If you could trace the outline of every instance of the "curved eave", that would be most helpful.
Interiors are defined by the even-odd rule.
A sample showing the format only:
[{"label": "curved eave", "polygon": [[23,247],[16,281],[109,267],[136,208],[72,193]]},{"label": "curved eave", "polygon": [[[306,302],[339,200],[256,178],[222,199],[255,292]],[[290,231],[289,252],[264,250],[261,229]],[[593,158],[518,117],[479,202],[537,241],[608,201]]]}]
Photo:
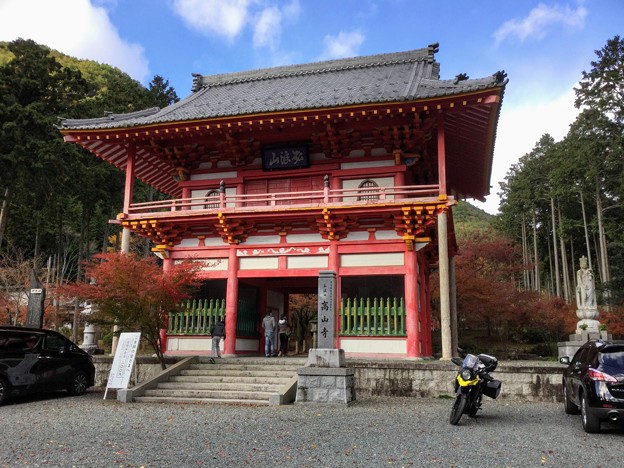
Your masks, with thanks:
[{"label": "curved eave", "polygon": [[504,88],[504,84],[487,89],[456,95],[410,101],[372,103],[351,106],[239,115],[215,118],[102,128],[59,128],[66,141],[77,144],[124,171],[127,163],[127,146],[132,143],[137,143],[137,155],[134,169],[137,178],[174,197],[181,197],[181,191],[173,175],[175,168],[167,161],[162,160],[156,152],[150,150],[149,142],[153,140],[170,142],[183,141],[187,142],[195,138],[218,139],[227,133],[252,132],[265,125],[283,124],[291,126],[298,125],[304,127],[313,121],[335,121],[371,117],[382,119],[386,116],[411,114],[425,112],[434,115],[444,112],[447,141],[447,174],[458,192],[466,196],[481,199],[488,195],[496,127]]}]

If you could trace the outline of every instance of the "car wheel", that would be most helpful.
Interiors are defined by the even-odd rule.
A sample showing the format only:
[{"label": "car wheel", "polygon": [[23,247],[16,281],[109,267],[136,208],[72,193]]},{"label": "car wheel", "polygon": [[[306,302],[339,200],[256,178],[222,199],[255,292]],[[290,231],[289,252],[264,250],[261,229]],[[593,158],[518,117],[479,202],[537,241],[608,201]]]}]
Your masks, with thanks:
[{"label": "car wheel", "polygon": [[600,432],[600,422],[598,418],[593,414],[589,405],[588,400],[585,393],[582,393],[581,398],[581,416],[583,429],[588,433],[596,433]]},{"label": "car wheel", "polygon": [[89,383],[88,375],[83,371],[78,371],[74,376],[71,382],[71,384],[67,389],[70,395],[76,396],[81,395],[85,393],[88,387]]},{"label": "car wheel", "polygon": [[6,399],[8,395],[9,391],[8,382],[7,384],[6,380],[1,377],[0,378],[0,405],[2,405]]},{"label": "car wheel", "polygon": [[564,409],[565,413],[571,415],[575,414],[579,414],[579,409],[577,405],[575,404],[570,400],[567,388],[565,382],[563,384],[563,391]]}]

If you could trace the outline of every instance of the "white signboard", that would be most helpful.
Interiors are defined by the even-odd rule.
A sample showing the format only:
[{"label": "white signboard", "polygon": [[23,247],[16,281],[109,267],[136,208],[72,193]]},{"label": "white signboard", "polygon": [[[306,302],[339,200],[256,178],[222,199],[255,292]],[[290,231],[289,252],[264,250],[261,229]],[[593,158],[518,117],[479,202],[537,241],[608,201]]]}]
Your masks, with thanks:
[{"label": "white signboard", "polygon": [[109,376],[104,398],[106,400],[106,393],[109,388],[120,389],[124,389],[128,387],[130,377],[134,364],[140,340],[140,332],[132,332],[130,333],[121,333],[119,339]]}]

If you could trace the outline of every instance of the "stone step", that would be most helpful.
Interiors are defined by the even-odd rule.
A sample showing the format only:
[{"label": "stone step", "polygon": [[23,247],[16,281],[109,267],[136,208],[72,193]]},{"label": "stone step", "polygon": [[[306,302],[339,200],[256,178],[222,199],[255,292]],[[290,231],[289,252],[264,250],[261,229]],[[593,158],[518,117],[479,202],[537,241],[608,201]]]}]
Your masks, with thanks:
[{"label": "stone step", "polygon": [[305,363],[281,362],[275,362],[270,364],[259,362],[260,363],[248,362],[231,362],[228,360],[216,360],[215,363],[207,362],[201,362],[192,364],[192,367],[197,368],[211,368],[215,367],[220,368],[235,369],[242,370],[260,367],[268,369],[293,369],[295,370],[305,365]]},{"label": "stone step", "polygon": [[[296,368],[305,366],[307,362],[307,358],[273,357],[275,358],[254,357],[246,358],[211,358],[206,356],[202,356],[198,359],[200,364],[227,365],[250,365],[255,366],[260,365],[265,366],[282,365],[291,366]],[[210,361],[214,359],[214,364]]]},{"label": "stone step", "polygon": [[181,370],[174,375],[169,375],[167,380],[160,381],[155,388],[144,390],[144,394],[134,397],[135,401],[194,403],[218,403],[264,405],[269,404],[270,396],[280,394],[286,386],[290,388],[298,369],[306,365],[307,359],[275,358],[224,358],[211,360],[211,358],[204,356],[199,358],[199,363],[192,364],[189,368]]},{"label": "stone step", "polygon": [[278,385],[282,385],[288,382],[294,374],[288,374],[287,376],[281,377],[254,377],[232,376],[227,376],[217,375],[211,376],[181,375],[170,377],[169,381],[172,382],[207,383],[230,383],[249,384],[260,383]]},{"label": "stone step", "polygon": [[196,398],[229,400],[264,400],[268,401],[272,392],[259,391],[223,390],[198,390],[176,389],[157,389],[146,390],[144,396],[151,397],[189,398]]},{"label": "stone step", "polygon": [[182,370],[179,375],[188,376],[228,376],[249,377],[253,377],[262,378],[260,377],[270,378],[292,376],[296,374],[296,370],[294,371],[267,370],[263,369],[253,370],[241,370],[219,369],[188,369],[186,370]]},{"label": "stone step", "polygon": [[157,389],[168,390],[178,390],[182,391],[189,390],[215,390],[234,391],[259,392],[268,392],[273,393],[278,391],[280,386],[279,384],[272,384],[259,382],[257,383],[245,383],[237,382],[233,383],[213,382],[187,382],[172,381],[168,382],[163,382],[158,385]]},{"label": "stone step", "polygon": [[192,404],[226,404],[249,405],[257,405],[255,406],[269,405],[268,400],[257,400],[247,399],[243,400],[229,399],[217,399],[197,398],[175,397],[164,397],[141,396],[133,398],[135,402],[155,403],[166,403],[173,404],[171,403],[179,404],[183,403]]}]

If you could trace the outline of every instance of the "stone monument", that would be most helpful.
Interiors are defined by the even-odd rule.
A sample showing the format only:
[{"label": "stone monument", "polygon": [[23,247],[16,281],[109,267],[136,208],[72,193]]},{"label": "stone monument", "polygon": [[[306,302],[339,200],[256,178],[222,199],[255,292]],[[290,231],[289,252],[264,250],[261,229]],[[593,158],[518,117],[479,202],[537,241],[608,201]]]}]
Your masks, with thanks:
[{"label": "stone monument", "polygon": [[576,276],[576,301],[577,307],[576,314],[579,319],[576,326],[576,333],[569,335],[569,341],[558,343],[559,357],[566,356],[572,357],[573,355],[580,346],[589,340],[598,339],[610,340],[611,337],[606,330],[601,330],[600,322],[596,320],[599,314],[596,301],[595,280],[592,269],[588,265],[588,261],[586,257],[582,256],[579,261],[579,269]]},{"label": "stone monument", "polygon": [[30,287],[28,297],[26,324],[29,327],[42,328],[43,324],[44,306],[46,291],[42,284],[38,279],[34,269],[30,273]]},{"label": "stone monument", "polygon": [[319,273],[318,294],[318,310],[317,343],[316,347],[309,350],[307,366],[298,370],[298,381],[296,399],[296,403],[350,404],[355,401],[354,378],[354,370],[345,366],[344,350],[335,348],[336,312],[336,271],[323,271]]}]

